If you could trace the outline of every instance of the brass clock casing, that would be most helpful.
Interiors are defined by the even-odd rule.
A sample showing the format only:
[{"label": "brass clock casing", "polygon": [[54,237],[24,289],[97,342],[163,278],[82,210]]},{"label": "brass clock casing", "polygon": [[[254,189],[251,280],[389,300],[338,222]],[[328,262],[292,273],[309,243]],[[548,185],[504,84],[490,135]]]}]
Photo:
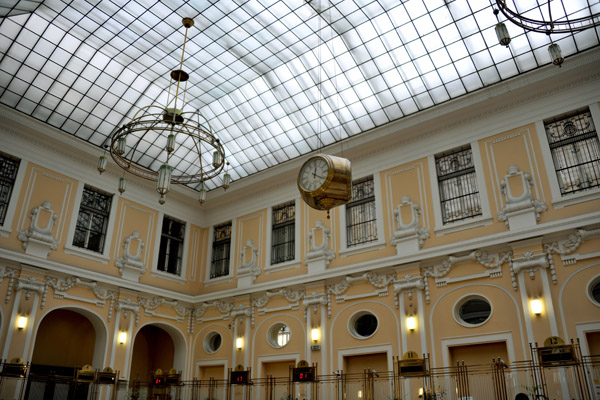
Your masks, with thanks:
[{"label": "brass clock casing", "polygon": [[[303,200],[311,207],[318,210],[327,210],[346,203],[351,199],[351,166],[350,161],[344,158],[330,155],[319,154],[311,157],[304,163],[298,175],[297,185]],[[327,176],[321,185],[317,188],[313,190],[304,189],[301,183],[301,176],[304,166],[315,158],[321,158],[327,163],[328,167]]]}]

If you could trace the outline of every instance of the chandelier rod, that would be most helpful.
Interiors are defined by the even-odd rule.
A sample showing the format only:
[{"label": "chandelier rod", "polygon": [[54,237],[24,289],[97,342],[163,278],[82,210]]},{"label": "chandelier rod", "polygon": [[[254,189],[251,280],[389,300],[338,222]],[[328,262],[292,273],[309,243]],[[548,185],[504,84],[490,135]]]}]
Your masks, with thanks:
[{"label": "chandelier rod", "polygon": [[544,33],[549,35],[555,33],[574,33],[598,26],[600,26],[600,13],[592,14],[588,16],[572,19],[565,18],[563,21],[559,20],[552,20],[552,14],[549,0],[548,7],[550,22],[544,19],[540,20],[529,18],[508,7],[506,0],[496,0],[497,7],[505,16],[509,20],[516,25],[526,30],[540,33]]}]

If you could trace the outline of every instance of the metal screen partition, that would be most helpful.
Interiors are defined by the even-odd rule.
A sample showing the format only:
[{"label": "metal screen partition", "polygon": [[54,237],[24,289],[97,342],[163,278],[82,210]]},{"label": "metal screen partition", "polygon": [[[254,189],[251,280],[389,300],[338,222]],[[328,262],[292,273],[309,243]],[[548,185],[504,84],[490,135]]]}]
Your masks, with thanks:
[{"label": "metal screen partition", "polygon": [[[420,376],[400,376],[397,371],[375,373],[372,369],[356,374],[345,374],[341,370],[334,374],[317,376],[315,382],[292,382],[289,377],[269,377],[261,379],[252,379],[248,385],[235,385],[226,380],[197,380],[183,381],[158,396],[149,389],[147,383],[120,381],[115,385],[100,385],[94,389],[94,383],[90,383],[90,389],[84,397],[75,397],[90,400],[103,399],[126,400],[330,400],[459,400],[474,399],[513,400],[520,392],[532,399],[564,399],[595,400],[600,399],[600,355],[579,357],[577,364],[561,367],[544,367],[534,361],[505,362],[497,359],[483,365],[459,365],[443,368],[430,368],[428,374]],[[0,374],[0,398],[20,400],[27,399],[72,399],[75,382],[71,379],[53,377],[41,379],[31,376]],[[52,384],[52,397],[47,397],[48,381]]]}]

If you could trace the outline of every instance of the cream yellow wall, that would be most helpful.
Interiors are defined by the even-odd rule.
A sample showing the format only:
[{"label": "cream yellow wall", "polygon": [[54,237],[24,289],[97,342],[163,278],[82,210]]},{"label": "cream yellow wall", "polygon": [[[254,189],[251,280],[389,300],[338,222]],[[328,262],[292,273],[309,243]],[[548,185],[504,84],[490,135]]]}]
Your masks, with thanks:
[{"label": "cream yellow wall", "polygon": [[198,375],[198,379],[203,380],[209,380],[211,377],[217,380],[225,379],[226,372],[222,366],[203,366],[199,368]]},{"label": "cream yellow wall", "polygon": [[[569,98],[569,109],[597,106],[599,96],[586,86],[597,83],[594,77],[581,88],[564,88],[570,93],[543,93],[520,101],[519,106],[478,114],[453,102],[442,114],[426,111],[407,125],[389,125],[390,134],[377,130],[357,138],[362,144],[348,153],[358,177],[374,175],[380,216],[377,244],[347,249],[342,241],[344,206],[327,212],[313,210],[298,199],[296,213],[298,258],[281,269],[268,270],[269,207],[299,198],[293,178],[301,159],[233,184],[227,192],[213,191],[204,205],[199,207],[192,189],[173,190],[164,206],[157,205],[155,189],[132,178],[126,194],[113,196],[115,207],[107,259],[87,257],[64,250],[78,211],[77,195],[85,183],[112,193],[121,174],[116,168],[99,177],[93,164],[98,152],[78,142],[62,151],[65,142],[52,139],[55,133],[31,124],[13,135],[0,128],[8,152],[23,159],[24,172],[11,201],[17,203],[9,234],[0,234],[0,348],[3,358],[22,357],[32,360],[36,336],[47,313],[54,309],[77,308],[106,335],[98,363],[120,370],[127,380],[131,370],[140,371],[154,363],[166,369],[175,362],[134,358],[135,337],[145,325],[167,326],[177,333],[168,353],[184,353],[181,365],[187,378],[216,374],[241,363],[259,374],[282,370],[287,360],[305,359],[319,364],[319,372],[328,373],[344,368],[344,359],[368,359],[371,354],[386,354],[388,360],[409,350],[430,354],[434,367],[450,364],[461,348],[476,349],[486,343],[506,343],[506,361],[529,359],[529,342],[543,342],[547,336],[590,340],[588,351],[598,352],[599,306],[588,297],[589,284],[600,276],[600,191],[596,189],[563,198],[552,198],[552,163],[539,128],[543,119],[566,112],[560,101]],[[470,221],[448,226],[436,226],[435,171],[430,170],[435,154],[469,143],[480,156],[476,172],[485,184],[480,189],[490,217],[473,227]],[[498,218],[507,201],[499,185],[512,164],[531,176],[533,197],[548,207],[530,227],[512,228]],[[163,214],[186,221],[187,246],[185,275],[179,278],[157,273],[155,265]],[[59,246],[46,257],[27,255],[17,233],[29,227],[31,209],[48,200],[58,218],[52,232]],[[430,235],[415,250],[399,251],[390,243],[394,229],[394,212],[405,195],[420,206],[419,224]],[[231,257],[232,276],[214,283],[206,278],[210,266],[211,226],[233,220],[234,228]],[[138,281],[122,279],[115,261],[123,255],[123,241],[136,230],[145,244],[142,256],[146,270]],[[454,308],[461,298],[477,293],[492,303],[492,317],[479,327],[465,327],[454,319]],[[334,259],[320,269],[306,262],[310,233],[319,220],[329,229]],[[359,310],[375,313],[380,325],[372,337],[358,340],[349,333],[348,320]],[[237,275],[248,240],[257,246],[260,275],[243,287]],[[266,341],[268,328],[278,321],[291,326],[291,343],[277,350]],[[222,334],[222,346],[212,354],[204,350],[203,341],[212,330]],[[311,350],[308,336],[313,326],[322,330],[321,350]],[[528,302],[533,298],[543,298],[546,307],[540,316],[531,315]],[[12,322],[19,314],[30,316],[28,327],[19,331]],[[417,329],[408,332],[404,318],[409,315],[417,317]],[[514,195],[522,192],[523,184],[510,177],[508,182]],[[242,350],[234,350],[235,332],[247,340]],[[118,332],[128,332],[127,344],[116,343]],[[405,140],[403,135],[414,128],[422,134]],[[28,140],[37,136],[55,145]],[[316,243],[322,243],[322,231],[316,230]],[[402,222],[408,221],[407,208],[401,211]],[[154,338],[144,344],[153,351]]]},{"label": "cream yellow wall", "polygon": [[265,378],[269,375],[275,377],[282,377],[289,376],[290,365],[295,366],[295,364],[292,359],[292,361],[267,362],[262,363],[262,374],[261,378]]},{"label": "cream yellow wall", "polygon": [[[516,299],[511,291],[493,282],[474,282],[451,288],[445,289],[439,292],[439,297],[432,293],[431,309],[428,313],[429,332],[432,351],[440,357],[436,359],[436,365],[440,366],[444,364],[440,359],[449,356],[447,347],[458,340],[465,344],[474,344],[489,341],[483,337],[501,332],[509,332],[514,346],[514,352],[517,360],[526,359],[528,355],[522,344],[527,341],[524,330],[524,318],[520,301]],[[469,297],[475,295],[487,299],[492,306],[491,316],[483,324],[473,327],[458,323],[455,312],[456,306]],[[446,340],[447,346],[443,345]]]},{"label": "cream yellow wall", "polygon": [[[330,348],[330,353],[333,357],[332,362],[333,366],[332,371],[343,369],[343,365],[340,364],[339,357],[346,351],[350,349],[375,347],[380,346],[388,346],[393,354],[389,354],[390,358],[394,354],[399,354],[400,350],[398,346],[399,330],[400,329],[397,314],[393,308],[380,302],[371,300],[363,300],[349,304],[344,304],[339,310],[335,312],[335,317],[331,320],[329,328],[329,341],[326,346]],[[363,311],[369,311],[377,317],[379,325],[376,332],[372,336],[367,339],[354,337],[348,330],[348,322],[354,314]]]},{"label": "cream yellow wall", "polygon": [[[8,238],[0,236],[0,247],[22,252],[22,242],[17,239],[18,232],[28,229],[31,223],[30,213],[36,207],[41,206],[45,201],[49,202],[56,216],[56,221],[52,231],[53,237],[62,244],[66,237],[70,213],[73,207],[77,182],[72,178],[35,164],[28,162],[23,184],[18,192],[18,206],[13,221],[13,231]],[[49,214],[45,213],[38,222],[39,227],[46,227],[49,223]],[[53,251],[53,259],[59,260],[65,255]]]},{"label": "cream yellow wall", "polygon": [[[307,329],[300,315],[294,315],[289,313],[279,312],[276,316],[270,315],[263,318],[257,319],[253,332],[252,343],[252,351],[255,355],[260,357],[271,356],[286,354],[304,354],[306,350]],[[290,340],[284,347],[278,348],[271,345],[267,340],[269,330],[275,323],[282,323],[287,325],[290,329]]]},{"label": "cream yellow wall", "polygon": [[344,357],[343,367],[343,371],[348,374],[362,374],[365,370],[385,371],[388,369],[387,353],[375,353],[373,354],[353,355]]}]

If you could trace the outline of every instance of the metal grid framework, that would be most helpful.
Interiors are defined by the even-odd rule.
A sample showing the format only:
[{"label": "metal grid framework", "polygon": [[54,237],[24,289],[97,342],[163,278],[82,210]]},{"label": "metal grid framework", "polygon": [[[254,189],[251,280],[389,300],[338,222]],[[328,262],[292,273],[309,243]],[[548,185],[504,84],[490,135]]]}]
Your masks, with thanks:
[{"label": "metal grid framework", "polygon": [[295,259],[295,203],[293,201],[273,208],[272,215],[272,237],[271,264],[275,264]]},{"label": "metal grid framework", "polygon": [[474,217],[482,214],[482,210],[480,200],[475,169],[473,162],[472,152],[470,146],[468,145],[435,156],[435,158],[439,187],[439,193],[442,211],[442,218],[444,224]]},{"label": "metal grid framework", "polygon": [[5,220],[9,201],[16,178],[20,161],[7,155],[0,153],[0,225],[3,225]]},{"label": "metal grid framework", "polygon": [[[187,101],[189,110],[201,110],[224,145],[233,180],[238,179],[417,112],[551,63],[547,48],[551,41],[558,43],[566,57],[600,45],[598,27],[575,33],[546,35],[526,32],[508,21],[506,25],[512,38],[508,49],[498,44],[494,29],[496,21],[490,1],[472,0],[377,0],[266,0],[245,2],[226,0],[203,2],[168,0],[158,2],[99,0],[56,0],[49,2],[17,1],[4,3],[0,10],[0,102],[87,142],[101,146],[115,129],[124,124],[144,105],[166,103],[169,72],[177,65],[183,38],[180,29],[182,16],[194,18],[184,64],[190,75]],[[553,19],[590,15],[600,12],[600,2],[590,0],[551,2]],[[172,157],[176,175],[194,171],[191,148],[183,146]],[[518,1],[518,11],[533,19],[543,18],[548,2]],[[140,162],[145,165],[158,158],[162,149],[158,142],[143,141]],[[208,190],[220,185],[219,177],[206,182]],[[189,183],[192,188],[199,189],[201,184]]]},{"label": "metal grid framework", "polygon": [[214,227],[214,232],[212,248],[212,252],[210,276],[211,279],[228,275],[229,272],[231,237],[232,223],[228,222]]},{"label": "metal grid framework", "polygon": [[591,114],[588,109],[550,121],[545,124],[550,147],[561,192],[564,195],[600,186],[600,144]]},{"label": "metal grid framework", "polygon": [[76,224],[73,242],[73,246],[79,247],[96,252],[102,253],[104,248],[106,233],[112,200],[112,196],[92,187],[85,186],[83,192]]},{"label": "metal grid framework", "polygon": [[352,185],[352,199],[346,206],[346,220],[347,246],[352,246],[377,240],[376,214],[375,201],[375,194],[373,177],[369,176],[353,182]]},{"label": "metal grid framework", "polygon": [[185,223],[169,217],[164,216],[161,237],[158,260],[158,270],[177,275],[181,275],[181,266],[183,254],[185,231]]}]

